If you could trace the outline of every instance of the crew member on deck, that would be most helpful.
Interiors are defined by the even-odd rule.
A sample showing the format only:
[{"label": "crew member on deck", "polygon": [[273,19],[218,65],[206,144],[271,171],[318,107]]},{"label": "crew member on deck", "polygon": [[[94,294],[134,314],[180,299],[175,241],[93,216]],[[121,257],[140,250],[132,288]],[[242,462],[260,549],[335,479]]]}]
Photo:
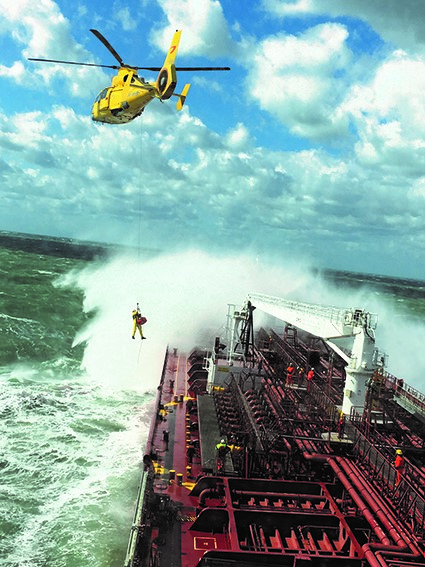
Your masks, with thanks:
[{"label": "crew member on deck", "polygon": [[395,486],[397,487],[400,483],[402,479],[402,477],[405,471],[405,459],[403,455],[403,453],[401,449],[397,449],[396,452],[396,457],[394,462],[394,466],[396,469],[396,481]]},{"label": "crew member on deck", "polygon": [[293,378],[295,370],[295,368],[291,361],[287,369],[287,372],[286,385],[293,385]]},{"label": "crew member on deck", "polygon": [[224,472],[225,466],[226,457],[227,453],[231,450],[229,446],[226,442],[224,438],[222,438],[220,442],[216,445],[217,457],[217,471],[220,472],[220,471]]},{"label": "crew member on deck", "polygon": [[345,421],[345,417],[343,412],[340,413],[339,421],[338,421],[336,429],[337,429],[338,437],[340,439],[344,437]]},{"label": "crew member on deck", "polygon": [[298,382],[298,386],[302,386],[303,384],[305,372],[304,371],[304,367],[300,366],[299,366],[297,370]]},{"label": "crew member on deck", "polygon": [[142,339],[146,339],[145,338],[143,334],[142,325],[146,322],[146,318],[142,316],[138,302],[136,307],[132,312],[133,326],[132,339],[135,339],[135,335],[138,330]]},{"label": "crew member on deck", "polygon": [[230,447],[229,446],[226,442],[224,438],[222,438],[220,442],[216,445],[216,450],[217,450],[220,457],[225,457],[228,452],[230,451]]},{"label": "crew member on deck", "polygon": [[315,369],[311,368],[308,373],[307,376],[307,392],[310,393],[313,379],[314,379],[314,370]]}]

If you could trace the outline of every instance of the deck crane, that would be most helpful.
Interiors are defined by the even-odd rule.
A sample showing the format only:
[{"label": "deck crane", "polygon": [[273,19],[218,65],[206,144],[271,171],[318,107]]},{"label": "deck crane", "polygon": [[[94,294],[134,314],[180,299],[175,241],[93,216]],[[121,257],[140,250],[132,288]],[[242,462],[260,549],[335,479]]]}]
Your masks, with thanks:
[{"label": "deck crane", "polygon": [[357,413],[362,414],[365,402],[368,382],[375,370],[384,365],[385,357],[380,355],[375,347],[375,331],[377,324],[377,315],[358,308],[342,308],[298,302],[258,293],[252,293],[247,296],[247,301],[260,310],[274,317],[320,338],[343,359],[347,362],[346,373],[342,411],[346,414],[350,414],[353,407]]}]

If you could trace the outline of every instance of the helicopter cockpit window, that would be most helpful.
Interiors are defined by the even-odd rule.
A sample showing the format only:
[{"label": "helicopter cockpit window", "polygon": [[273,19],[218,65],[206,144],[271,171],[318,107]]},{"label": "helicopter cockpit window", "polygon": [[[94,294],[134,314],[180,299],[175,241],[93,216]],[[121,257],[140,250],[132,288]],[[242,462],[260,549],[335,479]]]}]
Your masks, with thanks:
[{"label": "helicopter cockpit window", "polygon": [[95,102],[99,102],[101,99],[106,98],[108,90],[108,88],[104,89],[103,89],[98,95],[95,100]]},{"label": "helicopter cockpit window", "polygon": [[131,84],[141,84],[139,83],[145,84],[145,79],[137,74],[133,74],[131,78]]}]

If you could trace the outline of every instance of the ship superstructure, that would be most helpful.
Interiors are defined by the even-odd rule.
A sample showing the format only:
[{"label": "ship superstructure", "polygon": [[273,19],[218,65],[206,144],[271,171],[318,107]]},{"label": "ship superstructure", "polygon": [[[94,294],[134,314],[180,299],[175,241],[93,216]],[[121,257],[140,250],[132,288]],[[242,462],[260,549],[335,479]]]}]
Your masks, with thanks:
[{"label": "ship superstructure", "polygon": [[[241,308],[229,305],[225,336],[212,338],[210,348],[196,348],[187,355],[171,348],[167,350],[152,420],[125,567],[146,566],[169,567],[279,565],[295,567],[335,567],[340,566],[404,567],[425,564],[425,397],[386,371],[386,355],[377,350],[375,343],[376,316],[362,309],[340,309],[294,302],[252,293]],[[254,330],[254,318],[259,311],[268,315],[267,324]],[[402,452],[404,463],[402,470],[394,467],[396,451]],[[225,451],[216,449],[224,443]]]}]

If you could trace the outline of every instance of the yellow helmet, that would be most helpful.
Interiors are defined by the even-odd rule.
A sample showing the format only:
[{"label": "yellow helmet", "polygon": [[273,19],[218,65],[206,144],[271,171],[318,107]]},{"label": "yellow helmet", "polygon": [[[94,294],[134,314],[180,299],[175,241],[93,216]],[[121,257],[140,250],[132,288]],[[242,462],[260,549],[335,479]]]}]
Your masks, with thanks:
[{"label": "yellow helmet", "polygon": [[396,452],[396,454],[401,455],[403,454],[401,449],[397,449]]}]

